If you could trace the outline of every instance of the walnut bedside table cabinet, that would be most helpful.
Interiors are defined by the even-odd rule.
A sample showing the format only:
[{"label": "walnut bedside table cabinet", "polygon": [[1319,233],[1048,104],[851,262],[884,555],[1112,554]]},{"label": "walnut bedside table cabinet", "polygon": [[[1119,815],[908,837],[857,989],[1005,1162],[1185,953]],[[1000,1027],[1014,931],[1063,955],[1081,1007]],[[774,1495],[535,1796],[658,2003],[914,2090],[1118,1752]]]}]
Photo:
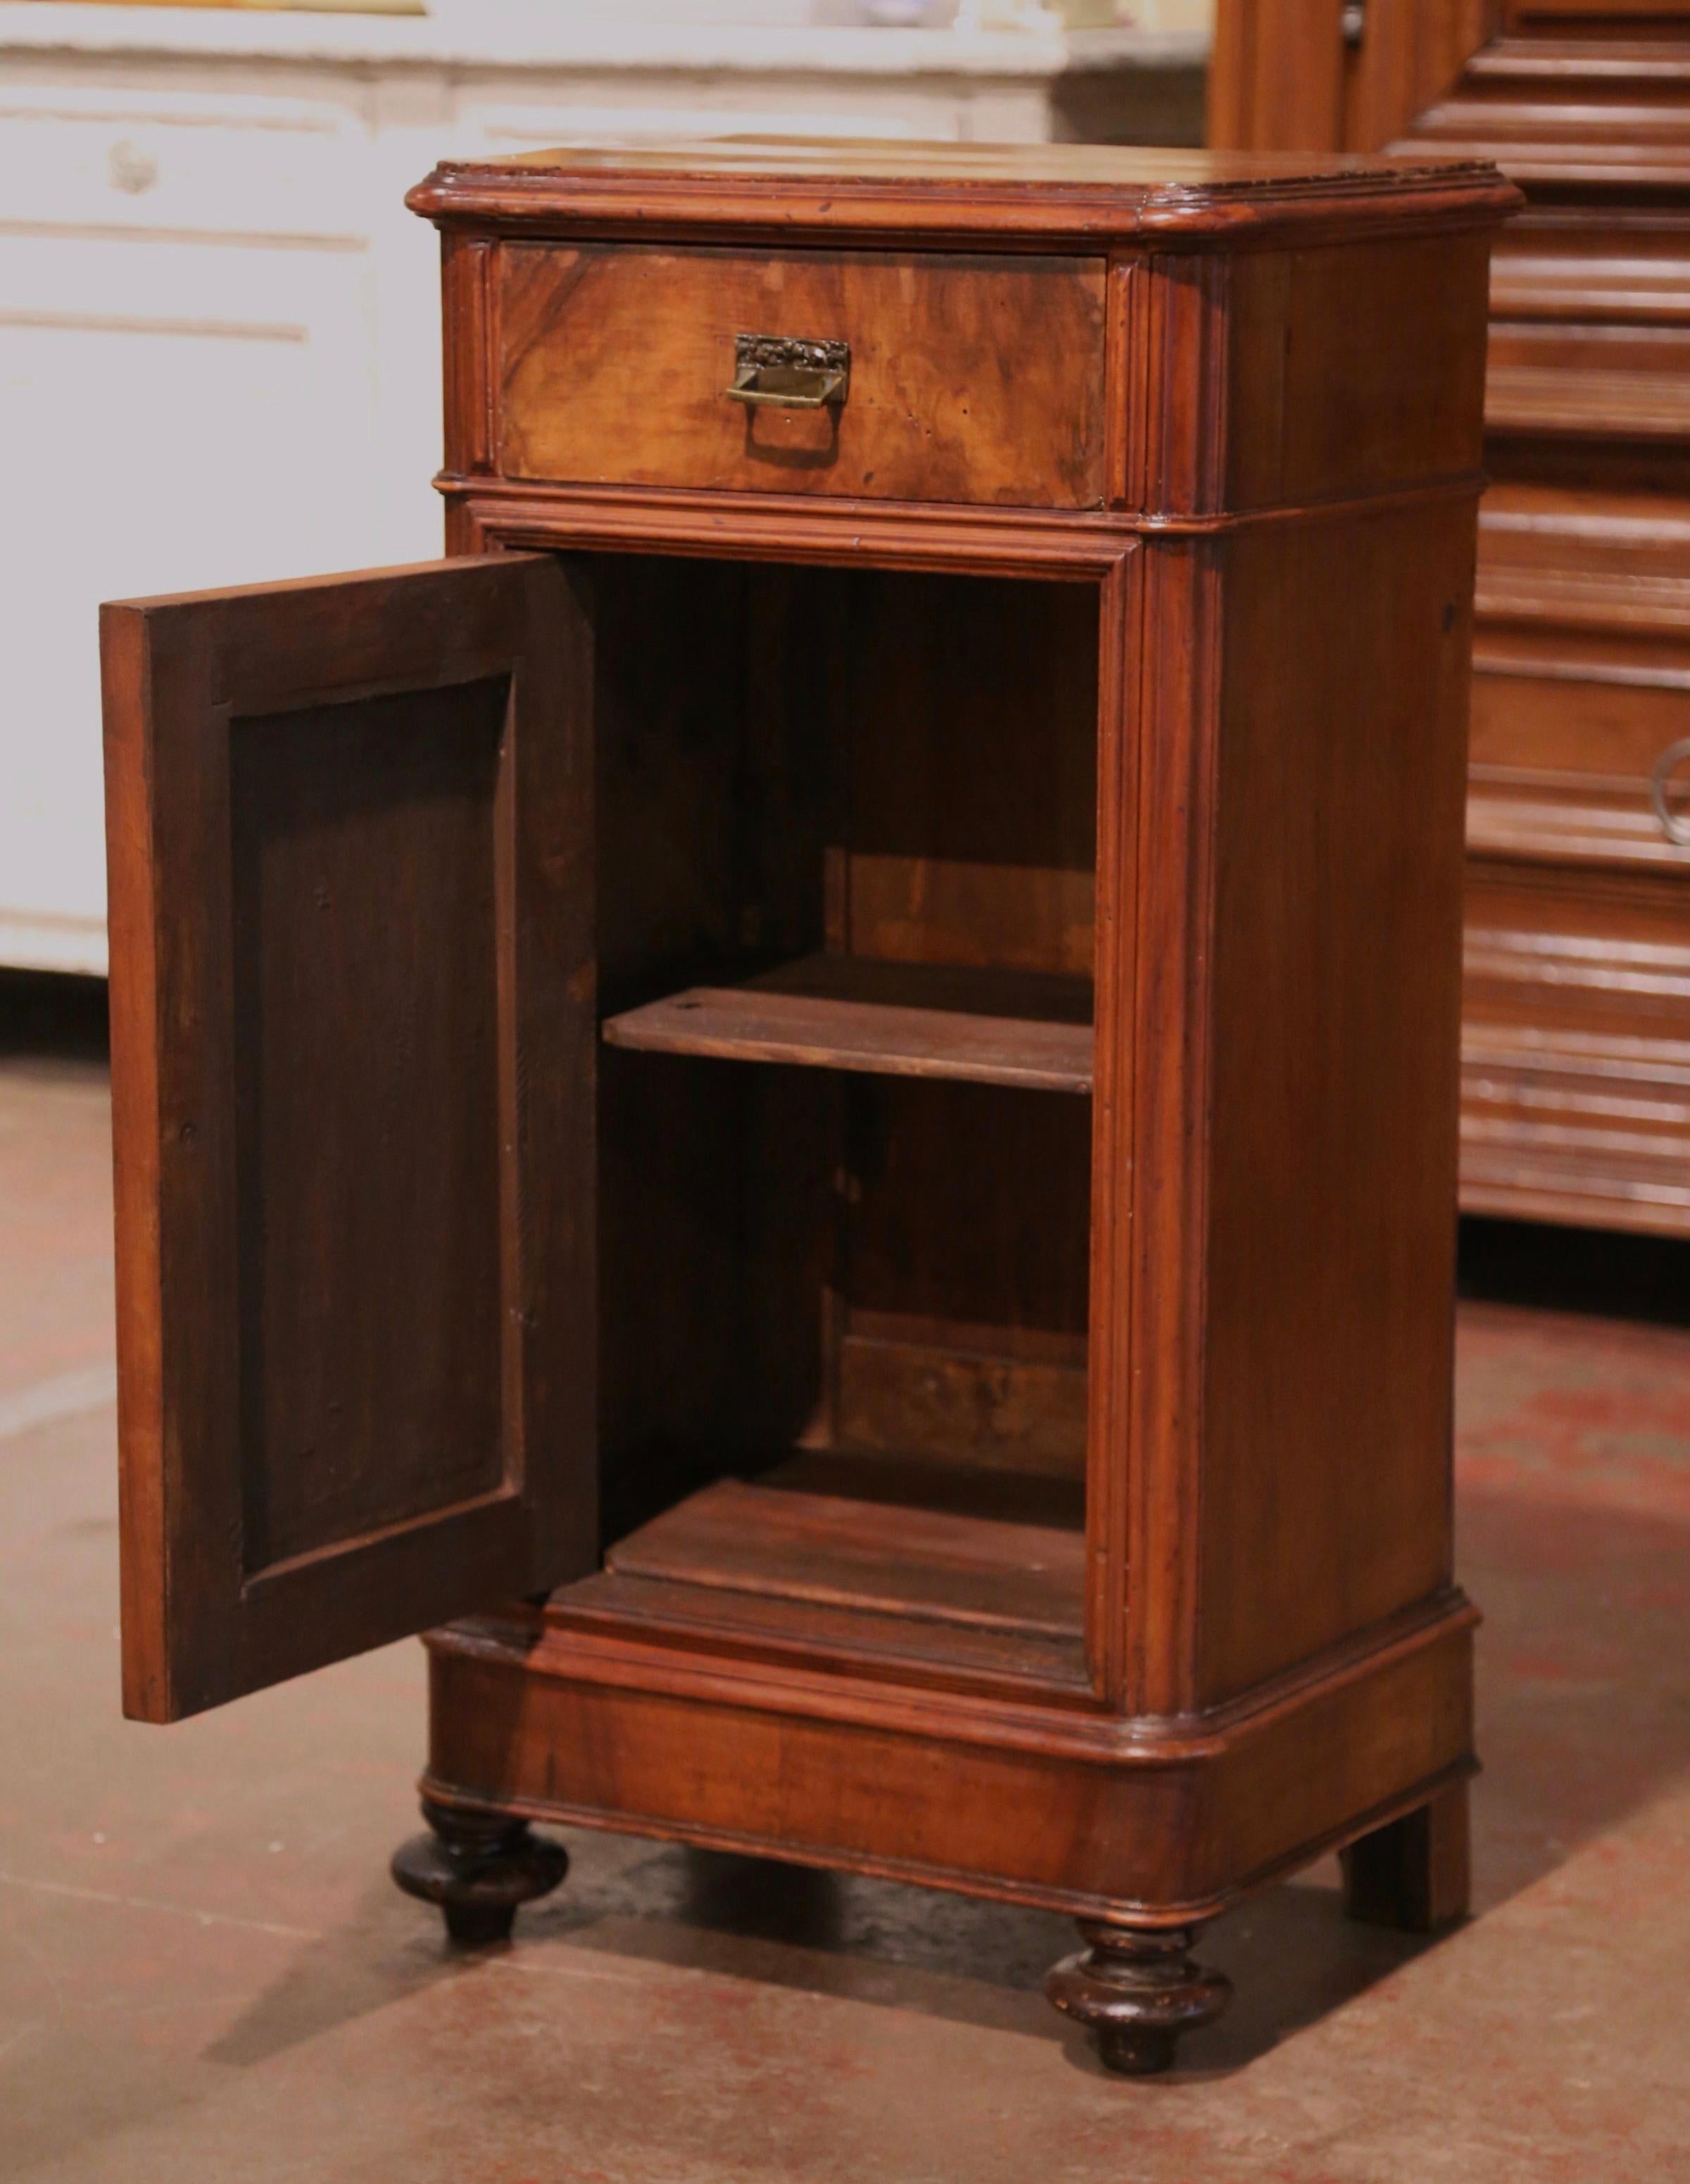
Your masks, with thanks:
[{"label": "walnut bedside table cabinet", "polygon": [[443,235],[449,559],[438,563],[106,610],[126,1709],[167,1721],[406,1634],[427,1630],[433,1674],[426,1819],[394,1871],[467,1944],[498,1938],[566,1867],[531,1821],[602,1825],[1068,1912],[1085,1942],[1048,1986],[1119,2071],[1159,2070],[1228,1992],[1189,1955],[1196,1927],[1335,1846],[1359,1916],[1429,1929],[1464,1909],[1473,1611],[1451,1582],[1450,1456],[1462,805],[1488,252],[1514,194],[1489,165],[791,143],[443,166],[411,198]]}]

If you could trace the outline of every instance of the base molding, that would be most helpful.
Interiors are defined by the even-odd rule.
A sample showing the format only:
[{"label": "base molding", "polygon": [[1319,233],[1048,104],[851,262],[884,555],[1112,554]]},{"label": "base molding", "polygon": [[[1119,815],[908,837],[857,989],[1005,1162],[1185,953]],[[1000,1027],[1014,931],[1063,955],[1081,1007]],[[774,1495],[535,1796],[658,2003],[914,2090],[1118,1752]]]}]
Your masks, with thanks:
[{"label": "base molding", "polygon": [[1202,1924],[1258,1887],[1421,1806],[1471,1773],[1472,1608],[1453,1594],[1435,1613],[1380,1646],[1268,1694],[1178,1724],[1123,1723],[1022,1704],[1010,1738],[993,1737],[989,1707],[962,1693],[901,1724],[862,1686],[839,1685],[828,1712],[809,1705],[804,1679],[768,1666],[721,1660],[683,1663],[662,1646],[586,1635],[552,1622],[466,1624],[430,1634],[432,1741],[423,1795],[447,1810],[594,1826],[880,1876],[1152,1929]]}]

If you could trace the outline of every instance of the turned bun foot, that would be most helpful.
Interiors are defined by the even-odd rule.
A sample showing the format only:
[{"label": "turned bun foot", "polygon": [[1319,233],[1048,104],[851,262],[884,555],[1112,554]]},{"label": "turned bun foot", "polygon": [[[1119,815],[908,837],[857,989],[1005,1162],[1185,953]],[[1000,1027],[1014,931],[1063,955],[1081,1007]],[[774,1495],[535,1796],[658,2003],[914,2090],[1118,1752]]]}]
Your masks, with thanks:
[{"label": "turned bun foot", "polygon": [[401,1890],[441,1909],[450,1940],[464,1947],[478,1947],[510,1938],[518,1907],[552,1892],[566,1876],[568,1861],[562,1846],[533,1835],[526,1821],[505,1816],[475,1814],[435,1804],[425,1797],[421,1808],[430,1830],[405,1841],[392,1858],[391,1875]]},{"label": "turned bun foot", "polygon": [[1110,2070],[1129,2075],[1153,2075],[1171,2066],[1180,2035],[1215,2021],[1230,1999],[1232,1986],[1224,1975],[1198,1966],[1189,1955],[1194,1932],[1182,1928],[1157,1932],[1084,1920],[1079,1925],[1089,1948],[1057,1964],[1047,1979],[1046,1994],[1053,2006],[1093,2032],[1102,2061]]}]

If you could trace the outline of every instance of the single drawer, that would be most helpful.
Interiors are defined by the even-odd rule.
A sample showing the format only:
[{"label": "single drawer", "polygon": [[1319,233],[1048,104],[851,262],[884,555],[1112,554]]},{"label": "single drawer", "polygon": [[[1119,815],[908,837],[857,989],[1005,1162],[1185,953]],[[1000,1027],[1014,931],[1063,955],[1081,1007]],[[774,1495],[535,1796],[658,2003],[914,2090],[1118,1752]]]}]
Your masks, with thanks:
[{"label": "single drawer", "polygon": [[[510,478],[1071,509],[1100,506],[1103,498],[1104,263],[1101,259],[507,245],[499,287],[500,468]],[[813,409],[739,401],[728,392],[741,370],[740,336],[847,344],[848,382]],[[814,374],[784,389],[813,396],[821,382]]]}]

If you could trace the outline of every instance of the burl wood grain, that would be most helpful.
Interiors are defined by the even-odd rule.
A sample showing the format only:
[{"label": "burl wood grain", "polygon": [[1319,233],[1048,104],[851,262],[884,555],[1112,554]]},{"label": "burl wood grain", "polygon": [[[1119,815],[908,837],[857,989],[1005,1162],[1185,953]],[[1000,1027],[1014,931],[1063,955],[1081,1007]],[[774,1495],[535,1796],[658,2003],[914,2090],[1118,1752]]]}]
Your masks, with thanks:
[{"label": "burl wood grain", "polygon": [[[1104,261],[1092,259],[616,248],[507,246],[500,282],[501,469],[510,477],[1063,508],[1095,507],[1102,501]],[[820,413],[749,409],[726,398],[739,332],[845,339],[852,349],[849,399]]]}]

